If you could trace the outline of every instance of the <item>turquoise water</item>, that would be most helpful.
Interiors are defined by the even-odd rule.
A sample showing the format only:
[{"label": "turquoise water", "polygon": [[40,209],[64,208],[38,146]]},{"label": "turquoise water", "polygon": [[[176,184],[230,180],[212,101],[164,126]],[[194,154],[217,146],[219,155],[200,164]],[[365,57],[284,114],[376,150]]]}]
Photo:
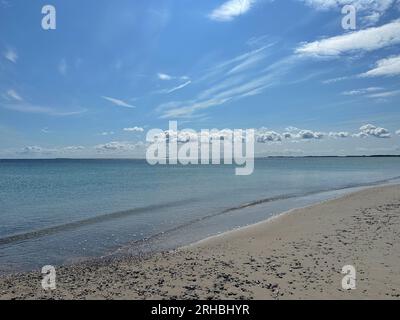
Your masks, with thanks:
[{"label": "turquoise water", "polygon": [[263,220],[273,215],[294,207],[302,206],[346,192],[355,187],[383,183],[400,176],[400,158],[270,158],[256,160],[254,173],[250,176],[235,176],[233,166],[150,166],[143,160],[0,160],[0,272],[21,271],[49,264],[56,265],[116,253],[137,253],[148,250],[168,249],[183,245],[226,230]]}]

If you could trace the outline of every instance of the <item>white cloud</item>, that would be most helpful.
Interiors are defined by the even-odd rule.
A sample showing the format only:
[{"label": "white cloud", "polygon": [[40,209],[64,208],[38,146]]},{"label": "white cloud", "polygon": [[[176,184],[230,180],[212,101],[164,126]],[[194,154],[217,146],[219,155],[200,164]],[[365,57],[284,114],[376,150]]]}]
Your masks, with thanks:
[{"label": "white cloud", "polygon": [[103,132],[99,135],[106,136],[112,135],[116,134],[112,131],[106,131],[104,132]]},{"label": "white cloud", "polygon": [[221,105],[229,101],[237,100],[242,98],[259,94],[274,83],[274,75],[272,74],[258,77],[251,80],[241,81],[237,84],[229,79],[217,86],[211,88],[200,93],[196,99],[185,101],[178,101],[172,102],[159,106],[158,110],[168,109],[163,112],[162,118],[190,117],[197,111],[203,110],[215,106]]},{"label": "white cloud", "polygon": [[189,80],[185,82],[184,83],[177,86],[171,89],[164,90],[161,92],[166,93],[172,93],[176,91],[184,88],[192,83],[192,82],[193,81]]},{"label": "white cloud", "polygon": [[351,135],[347,132],[330,132],[329,135],[329,137],[338,138],[347,138]]},{"label": "white cloud", "polygon": [[[395,56],[379,60],[376,64],[376,67],[360,75],[362,77],[367,77],[388,76],[395,76],[400,75],[400,55],[396,56]],[[400,29],[398,32],[400,33]]]},{"label": "white cloud", "polygon": [[52,116],[69,116],[78,115],[86,112],[88,110],[84,109],[73,111],[61,111],[51,108],[42,106],[34,105],[27,103],[19,103],[17,104],[6,104],[2,105],[3,108],[14,111],[26,113],[40,114],[44,114]]},{"label": "white cloud", "polygon": [[102,98],[113,103],[114,105],[127,108],[137,108],[134,106],[129,104],[122,100],[110,97],[104,96],[102,96]]},{"label": "white cloud", "polygon": [[362,126],[359,133],[353,135],[353,137],[363,138],[364,137],[370,137],[368,136],[379,138],[390,138],[391,136],[388,130],[384,128],[380,127],[377,127],[371,124],[367,124],[367,125]]},{"label": "white cloud", "polygon": [[64,76],[65,75],[66,75],[68,67],[67,63],[65,59],[62,59],[59,64],[58,66],[58,70],[60,74]]},{"label": "white cloud", "polygon": [[307,130],[299,129],[295,127],[288,127],[284,133],[281,135],[286,139],[298,139],[305,140],[316,139],[318,140],[324,138],[325,134],[326,133],[320,132],[316,132],[311,130]]},{"label": "white cloud", "polygon": [[400,94],[400,90],[397,90],[393,91],[389,91],[383,92],[372,94],[367,95],[367,97],[372,98],[379,98],[377,99],[383,98],[387,98],[398,95]]},{"label": "white cloud", "polygon": [[400,129],[395,132],[397,133],[395,134],[400,135]]},{"label": "white cloud", "polygon": [[15,90],[11,89],[6,92],[6,94],[7,96],[15,100],[20,102],[24,100],[23,99]]},{"label": "white cloud", "polygon": [[115,151],[119,151],[123,152],[130,151],[134,150],[137,146],[137,144],[126,142],[113,141],[105,144],[101,144],[96,146],[95,147],[96,150],[102,152]]},{"label": "white cloud", "polygon": [[310,130],[301,130],[296,134],[292,134],[292,138],[297,138],[306,140],[311,139],[321,139],[323,138],[325,134],[321,132],[314,132]]},{"label": "white cloud", "polygon": [[329,79],[322,81],[322,83],[327,84],[335,83],[338,82],[343,81],[349,78],[346,76],[342,76],[344,77],[340,77]]},{"label": "white cloud", "polygon": [[18,55],[15,49],[11,48],[7,48],[7,49],[3,54],[6,59],[13,63],[16,63],[18,58]]},{"label": "white cloud", "polygon": [[163,73],[158,73],[157,75],[160,80],[172,80],[173,78],[173,77],[167,74]]},{"label": "white cloud", "polygon": [[18,153],[17,154],[27,155],[31,156],[50,155],[60,154],[65,153],[77,152],[85,149],[85,147],[81,146],[71,146],[63,147],[49,148],[45,148],[38,146],[27,146],[16,152]]},{"label": "white cloud", "polygon": [[350,52],[359,51],[371,51],[400,43],[400,20],[396,20],[392,22],[379,27],[375,27],[357,31],[338,36],[337,36],[303,44],[295,50],[296,53],[302,55],[336,57]]},{"label": "white cloud", "polygon": [[229,0],[224,3],[212,11],[208,18],[217,21],[231,21],[236,17],[244,14],[252,8],[256,1],[254,0]]},{"label": "white cloud", "polygon": [[257,131],[256,136],[256,141],[259,143],[278,142],[282,141],[282,135],[274,131],[270,131],[265,129],[261,129]]},{"label": "white cloud", "polygon": [[352,96],[357,95],[361,95],[365,94],[382,90],[384,90],[383,88],[379,87],[370,87],[366,88],[363,88],[352,90],[342,92],[343,95],[347,95]]},{"label": "white cloud", "polygon": [[136,127],[125,128],[122,130],[129,132],[144,132],[144,129],[141,127],[140,127],[134,126]]}]

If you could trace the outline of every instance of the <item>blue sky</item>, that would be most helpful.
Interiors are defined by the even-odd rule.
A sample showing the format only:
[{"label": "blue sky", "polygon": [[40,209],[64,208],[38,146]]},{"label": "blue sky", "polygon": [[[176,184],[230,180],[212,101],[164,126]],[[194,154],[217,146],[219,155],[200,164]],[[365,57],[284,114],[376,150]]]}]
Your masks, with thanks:
[{"label": "blue sky", "polygon": [[[144,155],[146,131],[153,128],[167,129],[169,120],[178,120],[180,129],[189,128],[195,129],[256,128],[258,136],[257,155],[301,155],[400,154],[400,89],[400,1],[396,0],[279,0],[231,0],[227,1],[171,0],[156,1],[56,0],[46,1],[0,0],[0,158],[63,157],[139,157]],[[357,8],[357,29],[348,31],[342,28],[342,7],[350,2]],[[41,26],[42,6],[50,4],[56,8],[57,29],[44,31]]]}]

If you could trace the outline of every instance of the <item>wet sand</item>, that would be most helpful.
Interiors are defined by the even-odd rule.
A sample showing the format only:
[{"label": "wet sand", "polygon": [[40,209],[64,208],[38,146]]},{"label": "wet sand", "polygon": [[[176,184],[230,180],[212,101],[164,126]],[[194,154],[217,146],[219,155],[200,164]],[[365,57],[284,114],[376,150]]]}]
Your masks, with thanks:
[{"label": "wet sand", "polygon": [[[172,252],[159,254],[140,259],[131,257],[93,261],[57,268],[57,288],[52,291],[44,291],[41,286],[42,275],[40,271],[13,275],[0,278],[0,299],[400,299],[400,186],[386,186],[366,189],[340,198],[304,208],[296,209],[264,222],[229,232]],[[341,283],[344,276],[341,272],[344,265],[353,265],[356,270],[356,290],[343,290]]]}]

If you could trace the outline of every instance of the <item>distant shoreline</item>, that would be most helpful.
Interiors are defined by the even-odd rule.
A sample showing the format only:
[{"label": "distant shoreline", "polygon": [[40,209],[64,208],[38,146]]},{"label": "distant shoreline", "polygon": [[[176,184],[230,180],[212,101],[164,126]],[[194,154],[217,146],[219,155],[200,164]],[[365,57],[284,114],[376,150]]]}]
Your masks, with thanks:
[{"label": "distant shoreline", "polygon": [[[400,157],[400,155],[382,155],[378,154],[376,155],[355,155],[333,156],[326,156],[322,155],[318,156],[274,156],[256,157],[253,159],[258,160],[276,158],[375,158],[379,157],[386,158]],[[0,161],[10,161],[31,160],[87,160],[147,160],[144,158],[60,158],[55,158],[1,158]]]}]

